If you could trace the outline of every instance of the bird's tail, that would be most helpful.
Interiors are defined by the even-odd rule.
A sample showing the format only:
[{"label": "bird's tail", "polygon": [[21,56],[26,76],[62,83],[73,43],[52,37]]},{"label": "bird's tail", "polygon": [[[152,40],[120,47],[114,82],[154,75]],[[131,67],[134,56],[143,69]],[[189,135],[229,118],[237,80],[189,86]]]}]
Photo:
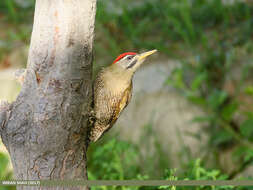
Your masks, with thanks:
[{"label": "bird's tail", "polygon": [[90,139],[91,142],[95,142],[101,137],[102,137],[103,134],[105,130],[106,126],[104,126],[104,125],[97,122],[95,122],[94,126],[91,130],[89,139]]}]

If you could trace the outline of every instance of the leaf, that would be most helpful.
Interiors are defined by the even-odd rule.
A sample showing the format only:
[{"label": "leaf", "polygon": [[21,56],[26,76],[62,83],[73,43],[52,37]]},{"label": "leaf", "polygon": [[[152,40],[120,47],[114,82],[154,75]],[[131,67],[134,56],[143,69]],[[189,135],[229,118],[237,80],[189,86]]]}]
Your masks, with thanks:
[{"label": "leaf", "polygon": [[223,91],[214,91],[208,98],[208,102],[211,108],[215,109],[217,108],[225,101],[227,97],[227,93]]},{"label": "leaf", "polygon": [[196,78],[192,81],[191,88],[191,89],[195,91],[195,90],[199,90],[198,89],[203,82],[203,81],[207,79],[207,75],[204,71],[204,73],[201,73],[195,77]]},{"label": "leaf", "polygon": [[240,129],[241,132],[244,136],[249,137],[252,135],[253,129],[253,118],[249,118],[249,119],[245,121],[241,124]]},{"label": "leaf", "polygon": [[[172,74],[170,82],[173,82],[173,84],[176,88],[180,89],[184,89],[185,87],[185,85],[183,79],[183,70],[181,69],[175,69]],[[168,81],[169,83],[169,80]]]},{"label": "leaf", "polygon": [[253,86],[247,86],[244,90],[246,94],[253,96]]},{"label": "leaf", "polygon": [[211,116],[197,116],[193,118],[192,121],[193,123],[197,122],[198,123],[206,122],[210,122],[214,120],[215,119]]},{"label": "leaf", "polygon": [[220,130],[216,132],[215,133],[212,137],[211,140],[214,144],[215,145],[219,145],[223,143],[227,142],[233,139],[233,136],[232,138],[231,134],[224,130]]},{"label": "leaf", "polygon": [[187,93],[186,96],[190,101],[198,105],[205,105],[206,104],[206,100],[202,97],[195,95],[194,95],[191,93]]},{"label": "leaf", "polygon": [[238,108],[238,104],[236,103],[231,103],[227,105],[223,108],[221,115],[222,113],[222,117],[226,120],[231,120],[234,114],[237,110]]},{"label": "leaf", "polygon": [[245,162],[249,161],[253,159],[253,153],[252,149],[248,149],[248,151],[246,153],[245,159],[244,157]]}]

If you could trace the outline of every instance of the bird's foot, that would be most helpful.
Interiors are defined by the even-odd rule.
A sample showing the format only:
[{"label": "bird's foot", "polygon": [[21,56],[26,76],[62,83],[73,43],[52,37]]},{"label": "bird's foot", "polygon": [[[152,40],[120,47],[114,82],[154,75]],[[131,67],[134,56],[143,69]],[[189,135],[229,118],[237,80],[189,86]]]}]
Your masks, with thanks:
[{"label": "bird's foot", "polygon": [[92,124],[94,123],[96,119],[94,110],[91,110],[87,113],[83,113],[81,114],[87,117],[90,124],[90,125],[94,125]]},{"label": "bird's foot", "polygon": [[88,115],[89,122],[90,124],[94,124],[94,123],[96,119],[94,110],[91,110]]}]

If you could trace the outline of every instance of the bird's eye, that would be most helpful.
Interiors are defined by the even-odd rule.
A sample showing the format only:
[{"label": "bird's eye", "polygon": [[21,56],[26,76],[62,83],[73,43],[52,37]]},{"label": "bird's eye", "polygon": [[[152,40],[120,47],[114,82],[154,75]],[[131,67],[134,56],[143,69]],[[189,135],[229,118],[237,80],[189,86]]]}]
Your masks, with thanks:
[{"label": "bird's eye", "polygon": [[130,55],[132,56],[128,56],[127,59],[130,60],[135,56]]}]

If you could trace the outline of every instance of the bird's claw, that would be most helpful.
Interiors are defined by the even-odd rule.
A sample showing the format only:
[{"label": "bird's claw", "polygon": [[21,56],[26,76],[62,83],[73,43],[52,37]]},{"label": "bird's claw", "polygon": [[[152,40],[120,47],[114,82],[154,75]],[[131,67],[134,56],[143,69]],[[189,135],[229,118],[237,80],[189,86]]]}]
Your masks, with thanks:
[{"label": "bird's claw", "polygon": [[94,110],[93,110],[89,111],[89,112],[84,114],[84,113],[82,114],[88,117],[88,120],[91,125],[95,122],[96,119]]}]

